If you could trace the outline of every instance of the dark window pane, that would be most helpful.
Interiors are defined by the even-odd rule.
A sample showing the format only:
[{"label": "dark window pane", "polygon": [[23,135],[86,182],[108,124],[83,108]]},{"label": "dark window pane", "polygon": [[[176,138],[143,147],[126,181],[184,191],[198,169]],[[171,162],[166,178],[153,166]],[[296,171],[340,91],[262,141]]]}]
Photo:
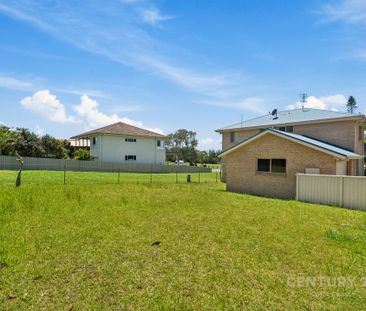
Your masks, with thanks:
[{"label": "dark window pane", "polygon": [[286,159],[272,159],[272,172],[275,173],[286,173]]},{"label": "dark window pane", "polygon": [[161,147],[161,141],[159,139],[157,142],[157,147]]},{"label": "dark window pane", "polygon": [[235,142],[236,133],[234,132],[230,132],[230,141],[231,143]]},{"label": "dark window pane", "polygon": [[257,171],[262,172],[270,172],[270,160],[268,159],[258,159],[257,162]]},{"label": "dark window pane", "polygon": [[293,133],[293,126],[287,126],[286,129],[287,132],[292,133]]},{"label": "dark window pane", "polygon": [[286,131],[286,127],[279,127],[279,130],[282,131]]}]

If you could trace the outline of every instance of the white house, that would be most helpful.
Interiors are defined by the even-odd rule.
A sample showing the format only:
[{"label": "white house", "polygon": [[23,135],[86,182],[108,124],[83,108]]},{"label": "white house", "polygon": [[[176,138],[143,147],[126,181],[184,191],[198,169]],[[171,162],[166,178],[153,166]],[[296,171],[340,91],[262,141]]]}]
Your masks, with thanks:
[{"label": "white house", "polygon": [[154,132],[133,126],[122,122],[118,122],[107,126],[71,137],[71,139],[90,139],[90,145],[91,155],[96,158],[97,161],[110,162],[123,162],[145,164],[160,164],[165,162],[165,158],[166,156],[164,142],[165,136]]}]

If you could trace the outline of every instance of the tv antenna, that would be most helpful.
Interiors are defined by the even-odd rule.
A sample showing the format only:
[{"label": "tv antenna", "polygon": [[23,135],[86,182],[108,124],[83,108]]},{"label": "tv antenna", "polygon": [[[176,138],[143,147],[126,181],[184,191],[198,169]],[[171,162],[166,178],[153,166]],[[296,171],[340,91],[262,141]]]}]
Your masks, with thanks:
[{"label": "tv antenna", "polygon": [[305,93],[301,93],[300,96],[300,101],[302,105],[302,109],[306,108],[305,107],[305,103],[307,103],[307,94]]}]

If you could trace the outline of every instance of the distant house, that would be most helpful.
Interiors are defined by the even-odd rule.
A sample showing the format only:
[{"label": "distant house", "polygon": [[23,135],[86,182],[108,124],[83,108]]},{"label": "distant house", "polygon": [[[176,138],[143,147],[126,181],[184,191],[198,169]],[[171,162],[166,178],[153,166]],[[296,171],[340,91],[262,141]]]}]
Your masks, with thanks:
[{"label": "distant house", "polygon": [[366,127],[365,116],[360,114],[351,114],[324,110],[303,108],[270,114],[219,129],[216,131],[222,134],[222,156],[223,170],[222,179],[227,185],[229,191],[240,192],[273,197],[294,198],[296,190],[296,173],[308,173],[338,175],[364,175],[364,131]]},{"label": "distant house", "polygon": [[70,138],[75,140],[84,139],[90,139],[90,145],[91,155],[99,161],[110,162],[123,162],[145,164],[160,164],[165,162],[165,150],[164,141],[166,137],[164,135],[130,125],[122,122],[118,122],[101,128],[77,135]]}]

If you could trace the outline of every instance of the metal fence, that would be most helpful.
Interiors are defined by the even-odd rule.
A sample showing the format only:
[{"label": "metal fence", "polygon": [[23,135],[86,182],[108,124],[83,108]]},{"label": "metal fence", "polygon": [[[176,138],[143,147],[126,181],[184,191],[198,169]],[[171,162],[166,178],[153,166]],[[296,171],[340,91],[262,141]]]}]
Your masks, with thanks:
[{"label": "metal fence", "polygon": [[354,209],[366,210],[366,177],[356,176],[346,176],[324,175],[302,174],[297,174],[296,197],[298,201],[331,205]]},{"label": "metal fence", "polygon": [[[191,166],[180,166],[157,164],[145,164],[123,163],[104,162],[94,161],[81,161],[58,159],[43,158],[23,157],[24,163],[23,170],[39,170],[62,171],[100,172],[120,172],[143,173],[207,173],[212,172],[211,168]],[[0,156],[0,170],[15,170],[19,168],[19,164],[17,162],[15,157],[7,156]]]}]

